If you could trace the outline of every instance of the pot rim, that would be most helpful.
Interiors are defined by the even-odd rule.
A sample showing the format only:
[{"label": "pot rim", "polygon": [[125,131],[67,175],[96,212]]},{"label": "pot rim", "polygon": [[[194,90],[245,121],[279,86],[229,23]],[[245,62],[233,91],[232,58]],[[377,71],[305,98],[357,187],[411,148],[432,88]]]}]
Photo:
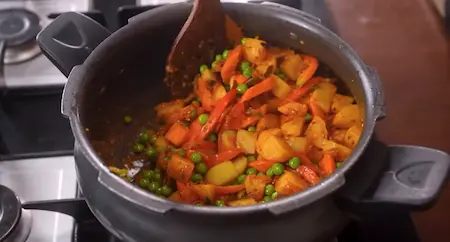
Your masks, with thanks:
[{"label": "pot rim", "polygon": [[[83,154],[96,169],[99,173],[99,178],[107,178],[108,188],[122,197],[139,206],[153,210],[157,207],[164,209],[158,211],[165,212],[172,209],[185,212],[207,215],[213,214],[228,215],[261,212],[267,210],[275,214],[280,214],[307,205],[332,193],[345,184],[345,174],[355,163],[364,151],[373,133],[376,120],[375,99],[371,91],[374,87],[370,71],[352,48],[347,43],[334,33],[310,17],[310,15],[302,11],[279,6],[249,3],[223,2],[224,7],[245,9],[256,8],[263,14],[269,14],[273,16],[282,16],[284,20],[322,33],[327,41],[339,48],[344,57],[359,74],[364,91],[365,107],[363,132],[358,143],[341,168],[315,186],[310,187],[306,190],[282,199],[273,201],[269,203],[249,206],[223,208],[211,206],[197,206],[173,202],[159,197],[141,189],[135,185],[124,180],[111,173],[108,168],[92,147],[79,118],[79,110],[76,100],[78,96],[76,94],[69,115],[70,123],[76,141],[79,145]],[[79,80],[75,80],[76,84],[75,92],[86,83],[86,76],[90,67],[95,65],[99,57],[104,55],[127,35],[132,33],[141,28],[148,28],[152,21],[145,21],[154,16],[163,19],[170,18],[168,12],[174,12],[184,10],[192,6],[193,3],[181,2],[163,6],[141,14],[136,17],[127,25],[115,32],[104,41],[92,52],[81,66],[78,74]]]}]

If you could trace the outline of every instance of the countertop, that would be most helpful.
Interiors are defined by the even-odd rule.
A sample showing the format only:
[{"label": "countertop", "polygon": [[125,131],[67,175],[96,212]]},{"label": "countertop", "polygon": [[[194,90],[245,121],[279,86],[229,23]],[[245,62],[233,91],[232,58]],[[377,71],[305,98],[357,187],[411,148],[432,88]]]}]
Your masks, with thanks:
[{"label": "countertop", "polygon": [[[383,81],[387,104],[387,117],[377,125],[377,133],[382,140],[391,144],[410,144],[426,146],[441,149],[450,153],[450,74],[450,42],[445,36],[444,23],[436,11],[427,0],[326,0],[327,4],[340,34],[360,55],[367,63],[377,69]],[[449,227],[450,223],[450,186],[447,186],[435,207],[428,211],[414,214],[414,220],[423,242],[446,242],[450,241]]]}]

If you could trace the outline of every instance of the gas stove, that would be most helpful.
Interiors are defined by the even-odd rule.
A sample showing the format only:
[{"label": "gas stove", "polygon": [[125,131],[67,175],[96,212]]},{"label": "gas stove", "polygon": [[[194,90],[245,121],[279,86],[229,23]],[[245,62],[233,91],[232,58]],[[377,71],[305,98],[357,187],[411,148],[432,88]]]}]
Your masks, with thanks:
[{"label": "gas stove", "polygon": [[[108,241],[113,242],[120,242],[104,228],[95,218],[90,211],[77,188],[74,160],[71,152],[73,141],[68,122],[59,115],[60,98],[62,87],[66,80],[39,52],[34,58],[15,64],[5,64],[5,76],[7,91],[0,99],[0,241],[17,242],[45,242],[49,241],[62,242]],[[333,242],[353,242],[392,241],[419,242],[409,214],[397,214],[390,217],[374,217],[370,219],[353,223],[344,230]],[[73,0],[68,3],[62,0],[11,1],[15,7],[25,8],[33,12],[39,12],[40,27],[44,27],[48,22],[47,15],[69,11],[85,11],[90,8],[87,2]],[[293,7],[300,8],[321,18],[324,25],[333,29],[332,21],[323,0],[302,0],[303,6],[300,0],[273,0],[279,2],[285,2]],[[138,6],[125,6],[117,10],[118,20],[124,26],[130,17],[163,4],[178,2],[180,0],[138,0]],[[13,5],[5,4],[9,1],[0,1],[0,10]],[[98,16],[97,12],[87,12],[87,14]],[[60,9],[48,9],[52,4]],[[6,57],[13,50],[7,49]],[[0,37],[2,27],[0,17]]]}]

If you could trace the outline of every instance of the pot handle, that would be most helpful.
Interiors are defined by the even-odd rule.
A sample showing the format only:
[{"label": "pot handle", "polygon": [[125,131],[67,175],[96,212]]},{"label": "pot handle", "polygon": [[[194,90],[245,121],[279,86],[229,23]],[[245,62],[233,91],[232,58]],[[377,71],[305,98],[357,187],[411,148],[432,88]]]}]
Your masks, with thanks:
[{"label": "pot handle", "polygon": [[96,47],[111,34],[111,32],[90,18],[82,14],[74,12],[68,12],[59,16],[40,32],[37,37],[37,41],[43,53],[67,78],[74,66],[82,64],[85,60]]},{"label": "pot handle", "polygon": [[[364,186],[364,178],[361,178],[361,183],[355,179],[348,179],[349,183],[351,181],[356,185],[345,188],[339,194],[345,197],[344,203],[346,208],[357,214],[371,213],[385,211],[397,211],[424,210],[430,208],[437,199],[447,180],[450,164],[450,156],[445,152],[438,150],[419,146],[397,145],[385,146],[386,151],[385,159],[386,166],[381,171],[380,178],[375,181],[369,189],[356,188]],[[373,153],[369,155],[377,158],[369,160],[362,160],[359,162],[380,162],[380,155]],[[365,169],[366,174],[372,171],[369,169]],[[349,172],[358,173],[357,169]]]}]

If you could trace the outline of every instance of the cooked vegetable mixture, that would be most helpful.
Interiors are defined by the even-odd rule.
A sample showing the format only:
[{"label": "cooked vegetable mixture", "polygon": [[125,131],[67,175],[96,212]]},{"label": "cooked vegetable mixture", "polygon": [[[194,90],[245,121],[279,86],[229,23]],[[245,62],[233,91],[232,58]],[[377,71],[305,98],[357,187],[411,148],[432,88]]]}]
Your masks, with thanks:
[{"label": "cooked vegetable mixture", "polygon": [[[315,57],[296,53],[292,50],[271,47],[264,41],[257,38],[243,38],[241,44],[216,56],[212,65],[202,65],[195,81],[195,89],[187,98],[163,103],[155,107],[158,120],[163,124],[159,130],[145,130],[137,137],[131,156],[137,158],[124,168],[109,167],[112,172],[159,196],[166,197],[173,201],[197,205],[242,206],[264,203],[292,195],[318,183],[341,166],[357,143],[362,131],[362,122],[360,110],[353,97],[338,92],[337,78],[326,78],[317,74],[319,63]],[[128,115],[123,121],[128,125],[133,119]]]}]

